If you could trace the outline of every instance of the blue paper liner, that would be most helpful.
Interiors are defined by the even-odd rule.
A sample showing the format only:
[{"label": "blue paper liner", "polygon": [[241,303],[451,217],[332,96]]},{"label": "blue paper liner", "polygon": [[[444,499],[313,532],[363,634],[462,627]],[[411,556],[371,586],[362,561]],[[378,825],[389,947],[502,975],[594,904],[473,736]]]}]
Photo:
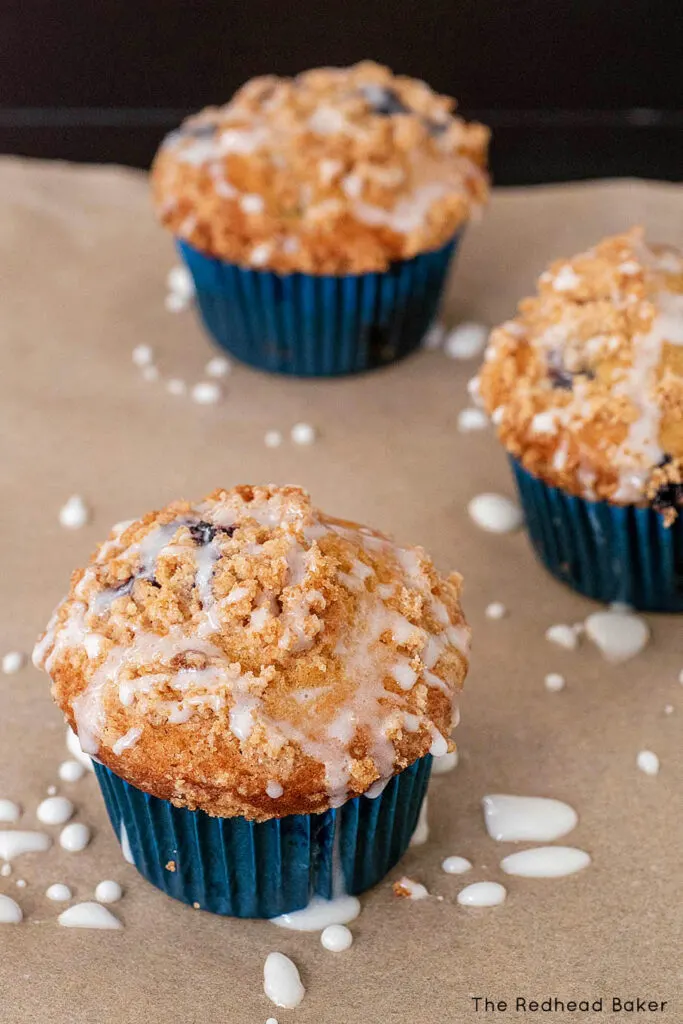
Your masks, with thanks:
[{"label": "blue paper liner", "polygon": [[431,757],[427,755],[393,778],[377,798],[359,797],[323,814],[294,815],[259,823],[240,818],[219,818],[178,807],[137,789],[97,762],[93,763],[114,831],[120,843],[124,826],[134,864],[146,879],[173,898],[218,914],[249,918],[268,918],[304,908],[313,896],[333,898],[334,862],[340,866],[347,894],[358,894],[377,884],[405,853],[415,829],[431,771]]},{"label": "blue paper liner", "polygon": [[193,277],[198,308],[205,326],[217,343],[232,355],[251,366],[271,372],[306,377],[327,377],[353,374],[393,363],[418,348],[431,323],[435,320],[448,269],[460,239],[460,233],[442,248],[393,263],[385,272],[345,275],[280,274],[269,270],[247,269],[202,253],[183,240],[177,240],[178,249]]},{"label": "blue paper liner", "polygon": [[517,460],[509,458],[513,468],[531,542],[540,560],[555,577],[587,597],[606,603],[620,602],[642,611],[683,612],[683,517],[679,516],[672,526],[667,528],[661,515],[650,507],[621,506],[602,501],[589,501],[548,485],[522,468]]}]

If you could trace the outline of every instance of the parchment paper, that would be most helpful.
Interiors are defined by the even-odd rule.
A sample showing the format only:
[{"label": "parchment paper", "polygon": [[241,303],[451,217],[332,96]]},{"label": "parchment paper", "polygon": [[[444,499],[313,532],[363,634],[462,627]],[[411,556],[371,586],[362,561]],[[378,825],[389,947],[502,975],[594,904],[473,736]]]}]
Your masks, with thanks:
[{"label": "parchment paper", "polygon": [[[391,879],[405,873],[427,885],[433,897],[418,903],[394,898],[389,881],[365,895],[352,949],[337,956],[322,949],[316,936],[284,932],[267,923],[221,919],[170,901],[122,860],[92,776],[59,790],[72,796],[95,837],[86,852],[25,855],[0,890],[18,899],[26,916],[21,926],[0,926],[0,1020],[12,1024],[133,1024],[261,1024],[270,1016],[299,1024],[413,1024],[540,1019],[560,1021],[646,1019],[681,1020],[681,723],[683,711],[681,620],[651,616],[653,641],[645,652],[624,666],[610,666],[587,642],[574,654],[552,647],[543,637],[549,624],[582,620],[593,606],[550,579],[534,560],[524,535],[488,536],[467,520],[466,501],[483,489],[512,493],[507,467],[491,431],[463,436],[455,426],[475,364],[451,361],[440,352],[423,352],[396,367],[356,379],[312,383],[269,377],[236,365],[221,405],[203,408],[142,380],[131,362],[131,348],[143,340],[154,347],[162,374],[197,381],[212,351],[191,311],[173,316],[164,310],[165,274],[175,260],[171,241],[152,219],[144,175],[115,168],[84,168],[6,159],[0,162],[0,269],[2,550],[0,650],[30,649],[69,578],[112,524],[183,495],[196,498],[219,485],[265,481],[303,483],[325,510],[391,531],[402,541],[424,544],[443,569],[458,568],[466,577],[466,609],[474,629],[473,660],[459,728],[460,766],[430,786],[430,842],[410,851]],[[470,318],[490,324],[508,315],[550,258],[574,252],[605,235],[641,221],[654,238],[682,243],[683,195],[675,186],[623,182],[497,191],[485,220],[468,232],[450,289],[448,320]],[[594,864],[578,876],[555,881],[504,878],[497,864],[513,848],[487,838],[480,809],[482,795],[498,791],[563,798],[577,809],[581,823],[564,842],[590,851]],[[0,793],[24,805],[23,827],[36,827],[35,809],[65,755],[62,718],[50,701],[47,679],[29,666],[16,676],[0,676]],[[119,879],[126,895],[113,909],[126,926],[120,933],[61,929],[44,891],[51,882],[67,881],[82,901],[102,878]],[[308,994],[297,1011],[276,1010],[262,994],[262,962],[276,948],[297,962]],[[502,907],[472,912],[455,903],[459,888],[479,878],[505,881],[510,894]],[[605,1013],[514,1013],[514,998],[605,999]],[[266,429],[287,430],[300,419],[317,426],[317,444],[268,450],[262,441]],[[58,509],[72,493],[80,493],[93,505],[93,522],[78,532],[58,526]],[[667,1000],[664,1012],[611,1015],[611,997]],[[636,754],[644,747],[657,751],[663,767],[655,779],[636,770]],[[467,856],[476,866],[469,876],[447,876],[439,866],[448,854]],[[566,691],[549,695],[542,682],[549,670],[566,674]],[[473,995],[509,1002],[505,1011],[475,1012]],[[503,600],[510,615],[498,623],[484,619],[485,605]]]}]

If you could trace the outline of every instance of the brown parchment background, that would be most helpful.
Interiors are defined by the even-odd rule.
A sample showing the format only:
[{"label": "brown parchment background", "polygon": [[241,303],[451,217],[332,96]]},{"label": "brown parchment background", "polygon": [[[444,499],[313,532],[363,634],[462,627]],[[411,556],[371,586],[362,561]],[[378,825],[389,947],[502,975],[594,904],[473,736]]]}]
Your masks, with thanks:
[{"label": "brown parchment background", "polygon": [[[416,903],[395,899],[387,882],[365,896],[352,949],[337,956],[321,949],[317,936],[283,932],[266,923],[220,919],[173,902],[144,882],[121,858],[92,777],[59,789],[72,796],[95,835],[87,852],[25,855],[0,888],[18,899],[26,916],[20,927],[0,926],[0,1022],[35,1024],[262,1024],[270,1015],[299,1024],[452,1024],[473,1021],[683,1019],[681,948],[682,751],[681,619],[651,616],[653,643],[626,666],[610,666],[587,644],[574,654],[552,647],[542,637],[547,625],[584,618],[592,605],[553,582],[534,561],[523,534],[499,537],[482,533],[467,519],[465,502],[480,490],[512,491],[507,469],[491,431],[463,436],[455,427],[475,365],[426,351],[391,369],[355,379],[314,383],[268,377],[236,366],[221,405],[203,408],[142,380],[130,360],[133,344],[151,342],[164,375],[197,380],[211,350],[191,312],[171,316],[163,307],[165,273],[175,260],[170,239],[153,223],[143,174],[114,168],[88,168],[5,159],[0,162],[1,651],[30,648],[69,579],[112,524],[180,496],[196,497],[220,485],[266,481],[303,483],[325,510],[394,532],[401,541],[424,544],[443,569],[458,568],[466,577],[466,609],[474,630],[473,661],[457,736],[462,763],[430,786],[430,842],[409,852],[400,868],[444,898]],[[683,191],[675,186],[623,182],[497,191],[485,220],[468,232],[451,286],[447,319],[470,318],[490,323],[509,314],[547,262],[639,221],[659,240],[683,242]],[[504,879],[497,864],[512,848],[487,838],[478,802],[485,793],[498,791],[564,798],[577,808],[581,823],[564,842],[590,850],[594,865],[578,876],[556,881]],[[62,719],[50,701],[47,681],[30,666],[16,676],[0,676],[0,793],[25,805],[22,827],[36,827],[35,809],[65,755]],[[474,1013],[471,994],[507,999],[644,997],[669,1001],[663,1014],[602,1015]],[[111,877],[125,885],[125,898],[112,909],[126,925],[120,934],[57,928],[58,906],[43,896],[47,884],[66,880],[78,899],[89,899],[98,880]],[[297,1011],[276,1010],[262,994],[262,961],[275,948],[295,958],[308,993]],[[463,884],[485,878],[505,880],[510,894],[501,908],[471,912],[454,900]],[[265,449],[263,433],[304,419],[320,429],[314,447]],[[71,493],[82,493],[95,509],[92,524],[73,533],[58,526],[57,511]],[[476,866],[468,877],[446,876],[439,865],[447,854],[467,855]],[[635,768],[636,753],[645,746],[660,754],[661,774],[649,779]],[[486,621],[483,610],[490,600],[503,600],[511,613],[501,622]],[[565,692],[546,694],[542,679],[549,670],[567,675]]]}]

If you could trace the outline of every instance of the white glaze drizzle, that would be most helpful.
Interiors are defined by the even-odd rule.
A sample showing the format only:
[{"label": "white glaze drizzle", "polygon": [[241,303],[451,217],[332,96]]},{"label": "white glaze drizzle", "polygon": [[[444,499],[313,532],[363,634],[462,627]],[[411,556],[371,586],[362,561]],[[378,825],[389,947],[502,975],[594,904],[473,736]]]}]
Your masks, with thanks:
[{"label": "white glaze drizzle", "polygon": [[275,1005],[289,1009],[294,1009],[301,1003],[305,995],[305,989],[301,981],[298,969],[291,959],[279,952],[270,952],[267,957],[264,966],[264,991],[266,995]]},{"label": "white glaze drizzle", "polygon": [[624,466],[620,473],[619,485],[612,498],[615,502],[639,502],[653,467],[659,464],[664,454],[659,439],[662,410],[654,392],[664,342],[683,346],[683,296],[663,291],[657,295],[655,316],[648,332],[634,337],[632,364],[625,376],[615,387],[615,393],[626,396],[637,411],[637,416],[630,425],[626,436],[615,456],[615,464]]},{"label": "white glaze drizzle", "polygon": [[554,799],[497,794],[485,796],[482,801],[487,831],[496,840],[506,842],[534,841],[539,842],[549,842],[564,836],[576,826],[578,817],[574,809],[564,802]]},{"label": "white glaze drizzle", "polygon": [[324,928],[320,936],[321,945],[326,949],[333,952],[341,952],[347,950],[353,944],[353,937],[351,932],[344,924],[331,924]]},{"label": "white glaze drizzle", "polygon": [[[78,738],[71,728],[67,725],[66,741],[67,749],[74,759],[87,771],[94,772],[94,769],[91,757],[83,751]],[[73,773],[73,768],[69,770]]]},{"label": "white glaze drizzle", "polygon": [[21,814],[21,809],[19,805],[13,801],[2,797],[0,800],[0,822],[14,824],[19,821]]},{"label": "white glaze drizzle", "polygon": [[48,887],[45,893],[46,897],[51,900],[57,902],[68,902],[72,897],[71,889],[66,884],[60,883],[54,883]]},{"label": "white glaze drizzle", "polygon": [[458,765],[459,757],[457,749],[444,754],[440,757],[434,758],[432,765],[432,775],[438,775],[445,774],[453,770]]},{"label": "white glaze drizzle", "polygon": [[500,905],[505,901],[507,893],[505,888],[497,882],[479,881],[466,887],[458,893],[457,900],[460,905],[471,907],[491,907]]},{"label": "white glaze drizzle", "polygon": [[290,930],[307,932],[320,931],[331,925],[345,925],[356,919],[359,915],[361,909],[360,902],[356,896],[342,895],[330,900],[314,897],[308,905],[301,910],[282,915],[271,919],[271,923]]},{"label": "white glaze drizzle", "polygon": [[425,899],[429,897],[429,892],[423,884],[416,881],[407,876],[402,876],[395,885],[395,888],[398,887],[402,897],[417,901]]},{"label": "white glaze drizzle", "polygon": [[[318,207],[331,205],[341,213],[349,211],[357,220],[371,225],[384,226],[399,234],[408,234],[420,228],[432,214],[435,205],[446,197],[463,196],[476,211],[480,205],[469,183],[485,180],[485,172],[465,154],[458,152],[460,133],[456,130],[461,122],[447,116],[443,121],[444,132],[435,142],[441,158],[409,151],[407,176],[401,168],[381,168],[367,162],[341,180],[341,187],[346,199],[345,203],[335,200],[317,203],[304,202],[302,216],[313,223],[320,214]],[[233,154],[243,156],[265,149],[274,164],[280,141],[286,133],[288,143],[293,132],[312,132],[324,136],[339,134],[362,137],[365,129],[347,118],[344,112],[324,98],[300,126],[288,121],[284,127],[268,116],[270,107],[264,105],[263,111],[245,107],[237,100],[222,109],[220,126],[214,121],[215,130],[211,133],[211,124],[207,121],[205,135],[193,136],[189,125],[167,135],[163,147],[173,150],[176,160],[197,167],[206,167],[213,179],[216,193],[225,199],[234,200],[249,213],[259,213],[263,199],[258,194],[241,192],[226,176],[225,158]],[[397,195],[392,209],[362,199],[365,180],[392,187],[406,179],[406,189]],[[335,161],[325,160],[320,163],[321,177],[331,180],[343,169]],[[368,96],[375,87],[370,82],[364,89]]]},{"label": "white glaze drizzle", "polygon": [[0,924],[20,924],[23,918],[23,914],[19,905],[10,897],[0,893]]},{"label": "white glaze drizzle", "polygon": [[127,863],[134,865],[135,861],[133,856],[127,831],[124,823],[121,821],[120,828],[120,842],[122,854]]},{"label": "white glaze drizzle", "polygon": [[79,781],[84,775],[86,770],[82,764],[75,760],[66,760],[60,764],[58,772],[60,780],[70,783]]},{"label": "white glaze drizzle", "polygon": [[116,902],[120,900],[122,896],[122,889],[119,883],[113,880],[103,880],[96,885],[95,894],[95,898],[99,903],[108,904]]},{"label": "white glaze drizzle", "polygon": [[[683,295],[671,292],[663,287],[652,296],[654,314],[648,332],[633,336],[630,365],[624,368],[622,377],[615,382],[613,390],[615,395],[624,397],[632,407],[635,414],[628,427],[624,440],[610,456],[610,461],[618,470],[618,483],[611,500],[626,504],[642,501],[647,482],[654,467],[659,464],[664,454],[659,441],[662,407],[655,394],[664,343],[683,346]],[[573,421],[585,419],[587,405],[586,382],[576,377],[569,404],[552,411],[557,424],[572,428]],[[555,324],[536,340],[535,344],[546,351],[563,350],[570,338],[570,331],[566,324]],[[595,501],[595,473],[590,466],[578,465],[577,476],[584,497]],[[638,269],[659,269],[659,258],[643,243],[637,243]],[[569,451],[569,440],[565,437],[556,450],[551,464],[555,470],[562,471],[566,467]],[[617,307],[623,305],[623,296],[616,290],[612,300]]]},{"label": "white glaze drizzle", "polygon": [[421,806],[416,827],[410,840],[410,846],[417,846],[425,844],[428,840],[429,836],[428,811],[428,798],[426,795]]},{"label": "white glaze drizzle", "polygon": [[60,834],[59,840],[61,847],[69,852],[81,852],[89,844],[91,836],[90,829],[84,824],[76,822],[66,825]]},{"label": "white glaze drizzle", "polygon": [[37,818],[41,823],[51,825],[58,825],[66,823],[73,815],[75,809],[73,804],[68,798],[59,796],[51,796],[41,802],[37,810]]},{"label": "white glaze drizzle", "polygon": [[442,870],[448,874],[462,874],[472,869],[472,863],[467,859],[460,856],[453,855],[446,858],[442,861]]},{"label": "white glaze drizzle", "polygon": [[639,769],[645,774],[651,776],[655,776],[659,773],[660,767],[660,762],[657,754],[650,750],[642,750],[637,754],[636,762]]},{"label": "white glaze drizzle", "polygon": [[625,607],[616,605],[607,610],[593,613],[585,620],[585,634],[596,645],[607,660],[617,664],[630,659],[642,651],[650,640],[650,630],[646,621]]},{"label": "white glaze drizzle", "polygon": [[575,650],[579,644],[579,637],[575,628],[569,625],[563,624],[556,624],[549,627],[546,631],[545,636],[548,641],[567,650]]},{"label": "white glaze drizzle", "polygon": [[507,874],[530,878],[556,878],[571,875],[586,868],[592,862],[589,854],[577,848],[558,846],[547,846],[517,852],[506,857],[501,862],[500,867]]},{"label": "white glaze drizzle", "polygon": [[142,728],[138,727],[132,727],[113,744],[112,749],[113,753],[118,756],[126,750],[134,746],[137,742],[142,734]]},{"label": "white glaze drizzle", "polygon": [[[393,776],[395,751],[391,736],[402,727],[413,732],[422,727],[432,735],[431,752],[438,756],[447,753],[447,740],[438,733],[428,717],[411,715],[401,709],[397,697],[385,689],[385,678],[391,678],[407,691],[420,680],[451,695],[448,685],[437,675],[439,658],[449,645],[466,654],[469,636],[466,628],[452,624],[444,604],[434,596],[418,552],[399,548],[385,538],[364,528],[356,531],[336,522],[320,521],[304,528],[305,546],[295,532],[301,520],[275,495],[267,501],[244,506],[199,506],[184,518],[151,530],[141,541],[127,547],[121,541],[125,523],[99,551],[95,565],[88,568],[79,584],[66,621],[58,629],[54,618],[33,657],[48,670],[72,647],[87,646],[97,661],[88,686],[73,702],[81,746],[87,753],[97,753],[105,719],[103,701],[105,689],[117,684],[121,703],[129,707],[135,700],[143,712],[148,705],[172,724],[184,722],[198,709],[220,710],[230,702],[229,725],[240,742],[248,741],[257,718],[280,743],[292,741],[324,765],[331,804],[336,807],[346,799],[350,766],[348,744],[356,729],[366,729],[372,740],[371,752],[379,772],[378,783]],[[192,651],[220,661],[223,654],[210,639],[220,626],[212,585],[213,570],[221,550],[215,541],[197,547],[193,541],[172,541],[179,528],[206,516],[217,526],[233,526],[240,515],[268,526],[291,526],[291,543],[287,561],[291,581],[282,598],[282,618],[289,648],[294,651],[309,648],[322,623],[313,610],[324,609],[325,596],[317,590],[294,590],[315,566],[318,539],[332,532],[371,551],[384,551],[398,561],[412,586],[419,590],[440,627],[431,635],[386,605],[368,586],[375,570],[357,557],[344,582],[359,596],[358,621],[366,626],[338,651],[346,675],[358,682],[353,702],[323,731],[312,716],[312,729],[296,728],[292,722],[269,719],[259,696],[260,679],[237,665],[211,665],[203,669],[162,670],[130,677],[137,665],[167,664],[181,653]],[[202,605],[202,620],[190,636],[177,627],[162,636],[135,627],[134,643],[126,647],[114,645],[97,634],[91,615],[107,615],[122,589],[100,592],[89,602],[85,594],[99,562],[114,553],[139,562],[135,578],[152,578],[159,556],[191,551],[196,565],[195,585]],[[421,659],[397,655],[379,641],[387,631],[399,646],[417,638],[424,647]],[[264,595],[252,616],[252,628],[263,629],[275,604]],[[140,728],[133,728],[114,742],[112,750],[118,756],[140,739]],[[160,687],[175,689],[179,700],[164,701],[155,696]],[[224,600],[230,604],[247,595],[231,593]],[[381,659],[386,661],[386,677],[382,678]]]},{"label": "white glaze drizzle", "polygon": [[469,502],[468,507],[469,515],[478,526],[487,532],[498,533],[507,533],[515,531],[521,527],[523,520],[521,509],[515,502],[504,496],[493,493],[483,493],[478,495]]},{"label": "white glaze drizzle", "polygon": [[46,833],[35,831],[20,831],[0,831],[0,859],[9,862],[22,854],[47,851],[52,846],[52,841]]},{"label": "white glaze drizzle", "polygon": [[119,930],[123,928],[122,923],[105,907],[99,903],[87,901],[72,906],[59,915],[58,920],[59,925],[70,928],[78,928],[102,930]]}]

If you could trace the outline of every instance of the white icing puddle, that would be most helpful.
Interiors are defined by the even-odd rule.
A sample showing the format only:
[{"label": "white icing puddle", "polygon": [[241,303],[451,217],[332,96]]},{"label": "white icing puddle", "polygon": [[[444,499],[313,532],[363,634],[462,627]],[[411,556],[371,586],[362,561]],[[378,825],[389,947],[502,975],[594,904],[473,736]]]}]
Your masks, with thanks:
[{"label": "white icing puddle", "polygon": [[637,767],[644,773],[651,776],[658,775],[660,768],[660,763],[658,755],[652,751],[648,750],[641,750],[638,754],[636,759]]},{"label": "white icing puddle", "polygon": [[356,896],[341,896],[331,900],[326,900],[319,897],[314,897],[306,908],[273,918],[270,922],[280,927],[297,931],[321,931],[331,925],[337,925],[346,924],[354,920],[359,916],[361,908],[360,902]]},{"label": "white icing puddle", "polygon": [[81,764],[89,771],[94,772],[94,770],[91,757],[83,751],[77,736],[70,727],[67,727],[66,740],[66,745],[68,750],[72,757]]},{"label": "white icing puddle", "polygon": [[420,809],[417,825],[410,841],[410,846],[417,846],[425,844],[429,838],[428,809],[428,799],[426,795]]},{"label": "white icing puddle", "polygon": [[459,856],[449,856],[443,860],[442,865],[441,864],[443,871],[449,874],[462,874],[472,869],[472,863],[466,858]]},{"label": "white icing puddle", "polygon": [[8,799],[0,799],[0,822],[14,824],[18,821],[21,815],[21,809],[19,805]]},{"label": "white icing puddle", "polygon": [[397,895],[414,900],[421,900],[429,897],[429,892],[424,885],[404,875],[394,884],[393,888]]},{"label": "white icing puddle", "polygon": [[52,841],[46,833],[34,831],[0,831],[0,860],[11,861],[16,857],[26,853],[43,852],[50,848]]},{"label": "white icing puddle", "polygon": [[80,529],[88,523],[91,515],[90,510],[81,495],[76,494],[71,496],[59,512],[59,521],[62,526],[68,529]]},{"label": "white icing puddle", "polygon": [[436,758],[443,757],[448,751],[448,744],[445,738],[433,726],[433,735],[432,744],[429,751],[432,756]]},{"label": "white icing puddle", "polygon": [[312,425],[302,422],[294,425],[291,430],[291,439],[295,444],[304,446],[313,444],[317,437],[317,431]]},{"label": "white icing puddle", "polygon": [[576,811],[566,803],[553,799],[496,794],[485,796],[482,801],[487,831],[492,838],[504,842],[522,842],[526,841],[549,842],[564,836],[576,826],[578,819]]},{"label": "white icing puddle", "polygon": [[572,626],[564,624],[556,624],[549,627],[546,631],[545,636],[548,641],[567,650],[576,650],[579,644],[579,636],[576,629]]},{"label": "white icing puddle", "polygon": [[467,506],[469,515],[476,524],[485,531],[502,534],[514,531],[521,527],[523,520],[522,512],[519,506],[512,500],[504,496],[492,493],[483,493],[472,499]]},{"label": "white icing puddle", "polygon": [[278,952],[272,952],[267,956],[264,966],[264,991],[267,997],[277,1006],[289,1009],[293,1009],[300,1005],[305,995],[305,989],[301,981],[297,967],[287,956]]},{"label": "white icing puddle", "polygon": [[116,902],[121,899],[123,893],[120,884],[112,880],[104,880],[97,884],[95,891],[95,899],[100,903],[108,904]]},{"label": "white icing puddle", "polygon": [[154,353],[152,347],[146,344],[139,344],[133,348],[131,355],[132,361],[135,365],[141,368],[145,366],[152,365],[154,361]]},{"label": "white icing puddle", "polygon": [[492,602],[485,608],[485,614],[486,618],[493,621],[497,621],[503,619],[507,614],[507,608],[502,602]]},{"label": "white icing puddle", "polygon": [[439,775],[447,773],[454,769],[458,763],[458,750],[446,753],[439,757],[433,758],[431,773],[433,775]]},{"label": "white icing puddle", "polygon": [[483,353],[489,334],[489,329],[480,323],[472,322],[465,322],[448,332],[443,345],[445,354],[450,358],[464,360],[473,358]]},{"label": "white icing puddle", "polygon": [[91,835],[90,829],[85,825],[81,823],[73,823],[66,826],[60,834],[59,840],[61,847],[69,852],[81,852],[87,846],[90,841]]},{"label": "white icing puddle", "polygon": [[485,412],[479,408],[473,407],[467,407],[459,412],[457,422],[458,430],[463,433],[468,433],[485,429],[488,425],[489,421]]},{"label": "white icing puddle", "polygon": [[68,902],[72,897],[72,893],[70,889],[66,884],[60,883],[55,883],[46,890],[45,894],[48,899],[58,902]]},{"label": "white icing puddle", "polygon": [[510,855],[502,860],[500,865],[505,874],[531,878],[555,878],[562,877],[576,873],[588,867],[591,862],[589,854],[577,848],[554,846],[552,847],[540,847],[518,852]]},{"label": "white icing puddle", "polygon": [[17,903],[10,897],[5,895],[0,895],[0,923],[7,924],[17,924],[21,922],[23,918],[23,914],[21,909]]},{"label": "white icing puddle", "polygon": [[585,633],[600,650],[606,660],[616,663],[627,661],[642,651],[650,640],[650,628],[644,619],[624,608],[614,606],[608,610],[594,613],[585,620]]},{"label": "white icing puddle", "polygon": [[550,692],[559,692],[564,689],[566,682],[565,677],[558,673],[552,672],[554,673],[549,673],[545,676],[544,681],[545,688]]},{"label": "white icing puddle", "polygon": [[2,657],[2,669],[3,673],[10,675],[18,672],[22,669],[26,662],[26,657],[22,652],[16,651],[10,651]]},{"label": "white icing puddle", "polygon": [[59,925],[66,927],[105,930],[115,930],[124,928],[122,924],[105,906],[95,902],[83,902],[70,907],[61,914],[58,919]]},{"label": "white icing puddle", "polygon": [[72,816],[75,809],[73,803],[65,797],[53,796],[42,801],[38,807],[37,812],[38,819],[41,823],[51,825],[58,825],[66,823]]},{"label": "white icing puddle", "polygon": [[79,781],[85,773],[85,767],[79,762],[75,760],[66,760],[60,764],[58,771],[60,780],[70,783]]},{"label": "white icing puddle", "polygon": [[498,883],[484,881],[471,884],[459,892],[457,899],[459,904],[471,907],[488,907],[500,905],[505,901],[507,893],[505,887]]},{"label": "white icing puddle", "polygon": [[123,821],[120,826],[120,842],[122,854],[127,863],[134,865],[135,862],[133,856],[126,828]]},{"label": "white icing puddle", "polygon": [[321,935],[320,940],[323,947],[328,950],[334,952],[342,952],[349,948],[353,942],[353,937],[351,932],[345,925],[339,924],[326,926]]}]

